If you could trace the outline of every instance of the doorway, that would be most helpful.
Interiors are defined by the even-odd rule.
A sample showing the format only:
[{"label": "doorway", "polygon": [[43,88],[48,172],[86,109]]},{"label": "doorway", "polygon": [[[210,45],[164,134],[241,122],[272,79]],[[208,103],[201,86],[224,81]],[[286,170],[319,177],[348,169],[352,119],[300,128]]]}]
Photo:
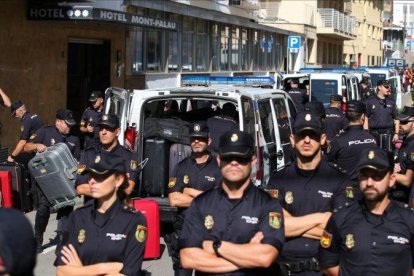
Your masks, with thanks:
[{"label": "doorway", "polygon": [[[82,115],[88,104],[88,98],[91,92],[97,90],[104,92],[110,85],[110,68],[111,46],[110,41],[105,40],[71,39],[68,44],[67,81],[67,108],[73,111],[76,122],[79,123]],[[79,127],[75,127],[74,134],[82,138],[79,132]]]}]

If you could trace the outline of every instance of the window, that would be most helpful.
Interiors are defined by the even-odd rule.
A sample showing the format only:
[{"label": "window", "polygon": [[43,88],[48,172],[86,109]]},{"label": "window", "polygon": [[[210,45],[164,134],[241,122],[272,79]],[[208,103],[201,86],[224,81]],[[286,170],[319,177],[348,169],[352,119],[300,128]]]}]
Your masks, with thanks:
[{"label": "window", "polygon": [[131,41],[133,41],[132,45],[133,49],[133,54],[132,71],[135,72],[141,72],[144,70],[143,65],[143,29],[141,28],[136,28],[135,31],[131,31]]},{"label": "window", "polygon": [[248,37],[248,33],[247,29],[242,29],[241,32],[241,69],[244,70],[249,70],[250,66],[249,59]]},{"label": "window", "polygon": [[231,42],[231,69],[235,71],[238,70],[240,70],[240,63],[239,59],[240,55],[239,43],[240,37],[240,29],[236,27],[233,27],[231,33],[232,33]]},{"label": "window", "polygon": [[162,70],[161,65],[161,36],[160,38],[161,32],[157,31],[147,31],[146,48],[146,58],[147,56],[146,69],[148,71],[158,71]]},{"label": "window", "polygon": [[211,30],[212,28],[212,70],[215,71],[219,71],[220,69],[220,48],[221,50],[220,44],[220,40],[219,25],[217,24],[213,24]]},{"label": "window", "polygon": [[[178,32],[168,32],[168,70],[171,71],[178,71],[180,68],[181,63],[179,59],[179,36]],[[176,21],[176,22],[180,22],[180,16],[178,15],[170,15],[169,19]]]},{"label": "window", "polygon": [[220,46],[221,59],[220,64],[220,69],[225,71],[229,69],[229,44],[230,28],[227,26],[221,26],[221,33],[220,37],[221,41]]},{"label": "window", "polygon": [[258,58],[260,51],[260,46],[259,35],[258,31],[253,31],[252,41],[253,45],[252,54],[253,66],[253,70],[259,70],[260,66],[260,64]]},{"label": "window", "polygon": [[208,22],[204,20],[198,19],[197,21],[197,25],[196,56],[196,70],[199,71],[204,71],[208,70],[209,50],[209,41]]},{"label": "window", "polygon": [[194,26],[194,19],[192,18],[185,17],[183,20],[183,24],[182,45],[182,70],[185,71],[193,71],[193,38],[194,32],[193,34]]}]

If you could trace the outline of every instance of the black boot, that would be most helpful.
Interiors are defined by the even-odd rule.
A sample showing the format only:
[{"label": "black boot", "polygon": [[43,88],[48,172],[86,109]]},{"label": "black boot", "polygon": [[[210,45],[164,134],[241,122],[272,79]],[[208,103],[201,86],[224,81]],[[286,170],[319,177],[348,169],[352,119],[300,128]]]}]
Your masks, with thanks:
[{"label": "black boot", "polygon": [[38,254],[42,253],[43,249],[42,245],[43,243],[43,234],[37,234],[39,233],[35,234],[36,244],[37,248],[37,252]]}]

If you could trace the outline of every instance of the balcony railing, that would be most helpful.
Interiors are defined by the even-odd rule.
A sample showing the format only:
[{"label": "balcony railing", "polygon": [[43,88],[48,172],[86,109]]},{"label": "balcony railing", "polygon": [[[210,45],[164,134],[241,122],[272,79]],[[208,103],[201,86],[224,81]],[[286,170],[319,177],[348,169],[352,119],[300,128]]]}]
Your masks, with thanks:
[{"label": "balcony railing", "polygon": [[355,28],[356,26],[356,20],[352,17],[344,14],[334,9],[321,8],[317,10],[321,17],[322,23],[322,28],[332,29],[336,32],[344,34],[350,36],[356,36]]}]

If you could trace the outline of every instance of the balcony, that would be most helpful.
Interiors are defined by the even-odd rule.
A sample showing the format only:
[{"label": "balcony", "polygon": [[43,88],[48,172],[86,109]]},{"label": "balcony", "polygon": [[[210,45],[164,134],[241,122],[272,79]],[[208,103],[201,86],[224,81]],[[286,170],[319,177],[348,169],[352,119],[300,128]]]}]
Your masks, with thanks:
[{"label": "balcony", "polygon": [[320,34],[328,36],[339,39],[347,40],[351,40],[356,38],[356,33],[355,29],[356,25],[356,21],[353,17],[345,15],[346,14],[341,13],[334,9],[320,8],[318,11],[321,20],[317,26],[317,34]]}]

